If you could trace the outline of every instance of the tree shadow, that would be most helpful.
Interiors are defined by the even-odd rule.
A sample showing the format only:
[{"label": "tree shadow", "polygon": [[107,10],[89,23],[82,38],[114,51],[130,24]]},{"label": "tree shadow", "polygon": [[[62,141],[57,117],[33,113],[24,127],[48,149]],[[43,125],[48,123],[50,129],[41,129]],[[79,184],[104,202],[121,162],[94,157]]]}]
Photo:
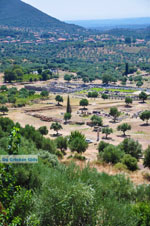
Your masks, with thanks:
[{"label": "tree shadow", "polygon": [[140,102],[137,103],[141,104],[146,104],[146,102],[140,101]]},{"label": "tree shadow", "polygon": [[79,110],[84,111],[88,110],[88,108],[79,108]]},{"label": "tree shadow", "polygon": [[144,123],[145,124],[140,124],[140,126],[145,127],[146,127],[150,126],[150,124]]},{"label": "tree shadow", "polygon": [[59,134],[54,133],[56,134],[50,134],[51,137],[59,137],[63,135],[59,133],[57,133]]},{"label": "tree shadow", "polygon": [[118,120],[114,121],[112,120],[108,122],[114,124],[119,123],[119,121]]},{"label": "tree shadow", "polygon": [[107,138],[104,136],[103,135],[102,139],[107,140],[116,141],[110,137],[107,137]]},{"label": "tree shadow", "polygon": [[126,135],[122,134],[123,135],[117,135],[117,137],[124,138],[130,138],[130,135]]},{"label": "tree shadow", "polygon": [[2,114],[4,113],[0,113],[0,116],[5,116],[9,114],[6,113]]},{"label": "tree shadow", "polygon": [[130,105],[125,105],[125,108],[132,108],[132,106]]}]

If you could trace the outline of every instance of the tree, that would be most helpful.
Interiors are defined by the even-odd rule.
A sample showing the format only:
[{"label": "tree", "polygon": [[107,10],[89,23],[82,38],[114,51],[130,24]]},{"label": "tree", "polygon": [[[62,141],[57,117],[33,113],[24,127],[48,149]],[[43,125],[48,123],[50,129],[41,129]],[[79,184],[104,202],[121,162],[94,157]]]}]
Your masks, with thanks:
[{"label": "tree", "polygon": [[46,90],[44,90],[39,94],[43,97],[48,97],[49,96],[49,92]]},{"label": "tree", "polygon": [[131,38],[130,37],[126,37],[125,40],[126,45],[127,44],[131,44]]},{"label": "tree", "polygon": [[145,167],[146,167],[150,168],[150,146],[147,146],[149,147],[145,150],[144,157],[144,164],[143,162],[144,166]]},{"label": "tree", "polygon": [[0,89],[3,93],[3,91],[8,91],[8,89],[6,85],[2,85],[0,88]]},{"label": "tree", "polygon": [[80,106],[84,106],[84,110],[86,105],[87,107],[88,105],[89,104],[87,99],[83,99],[81,100],[80,101]]},{"label": "tree", "polygon": [[67,80],[65,81],[70,82],[72,78],[72,76],[68,74],[65,74],[64,76],[64,80]]},{"label": "tree", "polygon": [[111,109],[110,107],[110,113],[109,114],[114,118],[114,122],[116,122],[117,118],[120,116],[121,112],[120,113],[116,107],[112,107]]},{"label": "tree", "polygon": [[56,135],[58,135],[58,131],[62,129],[61,123],[60,125],[57,121],[56,123],[52,123],[50,129],[54,129],[52,130],[56,131]]},{"label": "tree", "polygon": [[139,95],[139,99],[142,99],[143,100],[143,104],[147,98],[148,97],[146,93],[142,91]]},{"label": "tree", "polygon": [[146,110],[140,114],[140,119],[144,121],[146,120],[146,124],[148,125],[148,122],[150,118],[150,111],[148,110]]},{"label": "tree", "polygon": [[138,88],[142,86],[143,84],[143,82],[142,81],[138,81],[136,84],[136,85]]},{"label": "tree", "polygon": [[106,135],[106,140],[108,138],[108,134],[109,136],[112,132],[113,134],[113,129],[111,128],[107,127],[102,129],[102,133]]},{"label": "tree", "polygon": [[2,111],[3,115],[7,112],[8,112],[8,108],[6,106],[2,106],[0,107],[0,111],[1,113]]},{"label": "tree", "polygon": [[142,151],[142,147],[139,143],[138,141],[134,141],[134,140],[130,138],[126,138],[119,146],[119,148],[127,154],[129,154],[137,159],[139,159],[141,156]]},{"label": "tree", "polygon": [[16,77],[17,80],[22,81],[24,73],[23,74],[22,68],[17,68],[12,71],[15,73]]},{"label": "tree", "polygon": [[70,118],[71,120],[71,113],[65,113],[64,115],[64,119],[67,124],[67,122]]},{"label": "tree", "polygon": [[108,99],[108,95],[104,93],[101,95],[102,99],[106,100],[104,99]]},{"label": "tree", "polygon": [[79,153],[85,152],[88,147],[88,142],[87,144],[85,136],[78,131],[73,131],[75,132],[71,132],[71,134],[69,138],[69,142],[67,143],[69,143],[69,147],[72,152],[76,152],[75,151]]},{"label": "tree", "polygon": [[129,64],[127,62],[125,65],[125,75],[127,76],[129,73]]},{"label": "tree", "polygon": [[43,71],[41,75],[42,76],[42,80],[45,81],[47,81],[49,78],[48,71]]},{"label": "tree", "polygon": [[40,68],[37,70],[38,74],[40,74],[41,76],[42,72],[42,68]]},{"label": "tree", "polygon": [[67,151],[68,143],[67,138],[65,137],[59,136],[61,137],[59,137],[55,140],[56,142],[57,148],[59,149],[65,154],[66,149]]},{"label": "tree", "polygon": [[6,101],[8,101],[6,97],[2,95],[0,95],[0,104],[4,104],[8,102]]},{"label": "tree", "polygon": [[60,106],[60,102],[63,102],[63,97],[59,95],[58,94],[55,98],[55,99],[58,103],[58,106]]},{"label": "tree", "polygon": [[95,92],[88,92],[88,98],[97,98],[98,96],[98,92],[94,91]]},{"label": "tree", "polygon": [[15,80],[16,80],[17,75],[16,75],[14,71],[10,70],[6,69],[8,70],[5,70],[4,75],[4,81],[6,82],[10,82],[10,83]]},{"label": "tree", "polygon": [[102,82],[105,84],[107,84],[112,81],[112,76],[109,74],[104,74],[102,77]]},{"label": "tree", "polygon": [[47,135],[48,134],[48,130],[46,126],[43,126],[38,129],[41,134],[43,135]]},{"label": "tree", "polygon": [[93,115],[91,118],[91,120],[94,126],[102,126],[103,124],[102,118],[96,115]]},{"label": "tree", "polygon": [[127,124],[128,123],[124,123],[120,125],[119,125],[117,129],[118,131],[122,131],[124,136],[126,136],[125,132],[128,130],[131,130],[131,125]]},{"label": "tree", "polygon": [[126,97],[125,100],[126,105],[129,106],[129,104],[133,104],[131,103],[133,102],[131,97]]},{"label": "tree", "polygon": [[70,115],[72,111],[70,103],[70,99],[68,95],[67,102],[66,113],[70,113]]}]

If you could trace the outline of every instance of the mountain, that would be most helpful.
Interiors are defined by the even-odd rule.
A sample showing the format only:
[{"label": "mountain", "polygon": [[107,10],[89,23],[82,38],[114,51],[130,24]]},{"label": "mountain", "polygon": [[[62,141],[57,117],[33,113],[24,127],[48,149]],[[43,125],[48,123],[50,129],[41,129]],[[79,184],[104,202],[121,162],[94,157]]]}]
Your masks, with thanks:
[{"label": "mountain", "polygon": [[64,22],[62,22],[48,15],[33,7],[28,4],[25,3],[20,0],[0,0],[0,26],[18,27],[23,28],[45,29],[55,30],[57,30],[56,29],[68,31],[72,31],[72,32],[82,29],[80,30],[84,29],[80,27],[72,24],[68,24]]},{"label": "mountain", "polygon": [[66,22],[75,24],[79,26],[82,26],[86,28],[97,29],[105,29],[122,28],[143,28],[148,26],[149,24],[150,26],[150,17],[145,17],[147,18],[134,18],[116,19],[112,19],[94,20],[86,20],[70,21],[66,21]]}]

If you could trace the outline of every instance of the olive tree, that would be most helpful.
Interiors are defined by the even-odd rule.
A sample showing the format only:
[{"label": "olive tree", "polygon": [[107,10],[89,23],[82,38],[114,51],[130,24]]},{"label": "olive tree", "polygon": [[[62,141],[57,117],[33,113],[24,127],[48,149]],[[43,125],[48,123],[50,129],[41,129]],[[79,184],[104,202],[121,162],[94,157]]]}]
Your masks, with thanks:
[{"label": "olive tree", "polygon": [[60,125],[58,122],[54,122],[56,123],[52,123],[50,129],[54,130],[55,132],[56,130],[56,135],[58,135],[58,131],[62,129],[61,123]]},{"label": "olive tree", "polygon": [[120,113],[116,107],[112,107],[111,109],[110,107],[110,113],[109,114],[113,117],[114,121],[115,123],[117,119],[120,115],[121,113],[121,111]]},{"label": "olive tree", "polygon": [[80,106],[83,106],[85,110],[85,106],[89,106],[87,105],[89,104],[87,99],[83,99],[81,100],[80,101]]},{"label": "olive tree", "polygon": [[119,131],[122,131],[124,136],[126,136],[125,132],[128,130],[131,130],[131,125],[127,124],[128,123],[124,123],[120,125],[117,127],[118,132]]},{"label": "olive tree", "polygon": [[150,118],[150,111],[148,110],[143,111],[140,115],[140,119],[144,121],[146,120],[146,124],[148,125],[148,122]]},{"label": "olive tree", "polygon": [[148,97],[146,93],[145,92],[141,92],[139,95],[139,99],[143,100],[143,104],[145,101],[146,99],[147,101],[147,97]]},{"label": "olive tree", "polygon": [[102,133],[106,135],[105,139],[106,138],[107,140],[108,136],[109,135],[112,133],[113,133],[113,129],[108,127],[102,129]]}]

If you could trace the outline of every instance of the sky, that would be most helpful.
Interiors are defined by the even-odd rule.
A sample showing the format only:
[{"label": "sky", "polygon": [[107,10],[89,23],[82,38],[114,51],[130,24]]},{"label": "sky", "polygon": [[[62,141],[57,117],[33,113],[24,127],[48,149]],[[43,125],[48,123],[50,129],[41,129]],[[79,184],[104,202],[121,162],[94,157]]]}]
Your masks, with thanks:
[{"label": "sky", "polygon": [[150,17],[150,0],[21,0],[35,7],[51,16],[52,16],[63,21],[70,20],[81,20],[102,19],[124,18],[143,17]]}]

